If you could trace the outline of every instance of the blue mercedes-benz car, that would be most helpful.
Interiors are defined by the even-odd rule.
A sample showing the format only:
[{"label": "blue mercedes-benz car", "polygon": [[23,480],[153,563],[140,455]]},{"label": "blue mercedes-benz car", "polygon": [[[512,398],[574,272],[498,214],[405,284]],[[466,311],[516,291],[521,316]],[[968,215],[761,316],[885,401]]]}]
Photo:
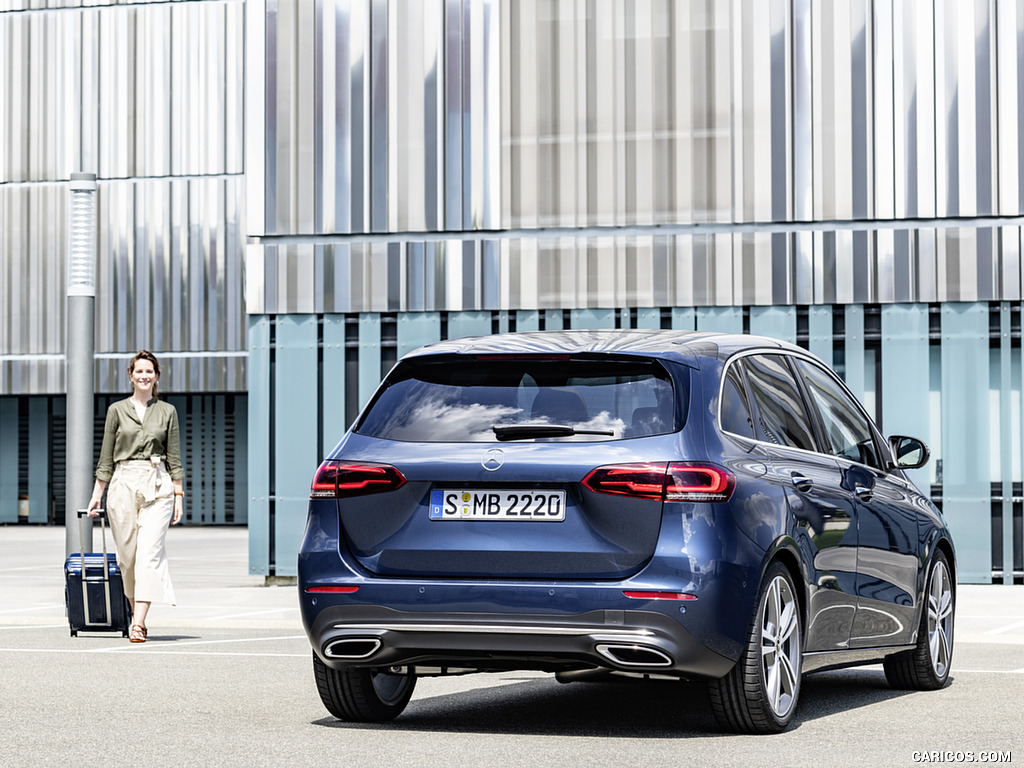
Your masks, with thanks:
[{"label": "blue mercedes-benz car", "polygon": [[939,511],[904,474],[929,460],[926,446],[914,437],[883,437],[838,377],[822,361],[796,346],[753,336],[669,331],[611,330],[518,333],[440,342],[406,355],[390,372],[356,422],[315,473],[298,567],[301,611],[312,646],[315,679],[325,707],[341,720],[384,721],[404,711],[418,677],[513,670],[546,670],[565,682],[618,675],[707,680],[714,716],[728,730],[761,733],[783,730],[795,715],[803,672],[881,661],[890,684],[900,688],[938,689],[947,682],[952,654],[956,564],[950,533]]}]

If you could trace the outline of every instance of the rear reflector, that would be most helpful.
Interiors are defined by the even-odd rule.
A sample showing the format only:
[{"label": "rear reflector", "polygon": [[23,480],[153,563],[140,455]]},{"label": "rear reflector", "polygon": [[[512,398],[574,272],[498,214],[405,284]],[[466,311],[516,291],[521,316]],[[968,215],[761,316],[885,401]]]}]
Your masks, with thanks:
[{"label": "rear reflector", "polygon": [[688,601],[697,600],[697,596],[692,594],[685,593],[658,591],[624,591],[623,594],[627,597],[634,599],[673,600],[679,600]]},{"label": "rear reflector", "polygon": [[733,474],[716,465],[696,463],[677,462],[673,463],[640,463],[604,466],[591,471],[583,481],[583,485],[595,492],[656,500],[679,501],[700,501],[715,502],[729,500],[735,483]]},{"label": "rear reflector", "polygon": [[321,594],[323,593],[332,594],[350,594],[358,591],[359,587],[357,586],[317,586],[306,588],[305,593]]},{"label": "rear reflector", "polygon": [[313,480],[310,494],[310,498],[338,498],[364,495],[395,490],[405,484],[406,480],[399,470],[389,465],[355,463],[327,460],[320,465]]}]

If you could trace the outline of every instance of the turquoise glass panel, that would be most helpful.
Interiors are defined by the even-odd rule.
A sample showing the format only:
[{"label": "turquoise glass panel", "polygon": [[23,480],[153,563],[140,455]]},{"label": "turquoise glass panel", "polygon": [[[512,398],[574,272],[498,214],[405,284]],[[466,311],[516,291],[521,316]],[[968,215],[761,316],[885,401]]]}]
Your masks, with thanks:
[{"label": "turquoise glass panel", "polygon": [[1014,475],[1014,438],[1020,434],[1019,420],[1014,420],[1013,407],[1019,396],[1013,389],[1015,351],[1012,347],[1012,332],[1011,303],[1002,301],[999,308],[1000,320],[1000,335],[998,353],[997,372],[993,372],[993,380],[999,383],[999,416],[994,428],[998,433],[999,447],[999,474],[1002,497],[1001,509],[1002,517],[1002,539],[1001,564],[1005,582],[1013,583],[1008,575],[1013,569],[1014,524],[1012,495]]},{"label": "turquoise glass panel", "polygon": [[[928,305],[923,304],[895,304],[881,307],[881,428],[886,436],[896,434],[913,436],[932,444],[934,440],[930,434],[929,325]],[[908,473],[914,483],[927,492],[930,479],[930,469],[926,467]]]},{"label": "turquoise glass panel", "polygon": [[423,312],[421,313],[399,313],[397,320],[397,334],[398,358],[422,346],[441,340],[441,314],[436,312]]},{"label": "turquoise glass panel", "polygon": [[808,315],[808,347],[810,352],[823,360],[829,366],[833,366],[833,314],[831,306],[823,305],[814,305],[809,308]]},{"label": "turquoise glass panel", "polygon": [[570,320],[572,329],[615,329],[616,312],[612,309],[579,309],[571,311]]},{"label": "turquoise glass panel", "polygon": [[301,539],[308,505],[310,483],[321,459],[315,437],[317,433],[317,381],[309,372],[317,370],[317,318],[310,315],[279,316],[277,326],[274,405],[275,415],[274,446],[274,472],[275,492],[274,533],[275,575],[291,576],[296,574],[296,557]]},{"label": "turquoise glass panel", "polygon": [[344,315],[325,315],[322,322],[322,374],[323,404],[321,418],[323,429],[323,443],[320,447],[321,456],[326,456],[334,446],[339,442],[347,428],[346,419],[346,325]]},{"label": "turquoise glass panel", "polygon": [[515,312],[516,322],[516,331],[535,331],[540,329],[540,313],[536,310],[520,310]]},{"label": "turquoise glass panel", "polygon": [[696,315],[696,331],[709,331],[729,333],[743,333],[743,312],[741,307],[704,307],[698,309]]},{"label": "turquoise glass panel", "polygon": [[552,310],[544,310],[544,321],[546,330],[563,330],[565,321],[562,310]]},{"label": "turquoise glass panel", "polygon": [[681,308],[672,308],[672,328],[676,330],[681,330],[692,331],[696,330],[696,310],[693,308]]},{"label": "turquoise glass panel", "polygon": [[866,394],[864,324],[864,317],[863,308],[858,305],[847,305],[845,309],[845,335],[843,363],[841,373],[847,385],[856,397],[863,402]]},{"label": "turquoise glass panel", "polygon": [[250,573],[268,575],[270,570],[270,423],[273,413],[270,397],[270,333],[271,319],[266,316],[250,316],[247,330],[248,364],[248,403],[247,422],[248,444],[254,449],[248,452],[247,474],[248,480],[247,511],[249,539]]},{"label": "turquoise glass panel", "polygon": [[448,316],[448,338],[452,339],[470,336],[479,336],[492,335],[492,320],[490,311],[464,311],[462,312],[451,312]]},{"label": "turquoise glass panel", "polygon": [[637,311],[636,327],[643,329],[660,329],[661,325],[661,311],[657,308],[639,308]]},{"label": "turquoise glass panel", "polygon": [[795,307],[789,306],[770,307],[759,306],[750,308],[750,333],[765,336],[790,343],[796,344],[797,319]]},{"label": "turquoise glass panel", "polygon": [[378,313],[361,313],[359,317],[358,397],[360,410],[369,400],[375,391],[382,378],[381,331],[381,319]]},{"label": "turquoise glass panel", "polygon": [[960,582],[983,583],[991,581],[991,505],[989,451],[989,387],[990,367],[988,306],[984,303],[945,303],[941,309],[941,402],[943,510],[956,545]]}]

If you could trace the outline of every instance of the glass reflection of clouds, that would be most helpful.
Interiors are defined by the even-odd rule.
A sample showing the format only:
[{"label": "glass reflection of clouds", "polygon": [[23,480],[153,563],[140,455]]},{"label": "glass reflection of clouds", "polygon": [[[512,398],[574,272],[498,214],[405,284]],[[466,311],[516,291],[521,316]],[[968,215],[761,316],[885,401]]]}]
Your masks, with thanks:
[{"label": "glass reflection of clouds", "polygon": [[390,439],[418,441],[425,435],[430,435],[432,440],[479,442],[494,441],[492,426],[501,423],[510,423],[516,415],[523,411],[519,407],[504,405],[487,405],[480,403],[463,403],[448,401],[439,395],[411,402],[404,407],[391,412],[376,428],[379,434]]},{"label": "glass reflection of clouds", "polygon": [[610,432],[614,435],[579,435],[543,439],[563,441],[590,441],[622,438],[626,428],[625,422],[604,411],[586,420],[564,420],[549,416],[524,418],[526,410],[516,406],[495,404],[489,405],[478,402],[466,403],[447,399],[439,394],[434,394],[392,411],[374,427],[378,434],[389,439],[408,441],[421,441],[424,435],[430,435],[431,441],[476,442],[492,442],[496,439],[491,427],[496,425],[519,424],[560,424],[586,430]]}]

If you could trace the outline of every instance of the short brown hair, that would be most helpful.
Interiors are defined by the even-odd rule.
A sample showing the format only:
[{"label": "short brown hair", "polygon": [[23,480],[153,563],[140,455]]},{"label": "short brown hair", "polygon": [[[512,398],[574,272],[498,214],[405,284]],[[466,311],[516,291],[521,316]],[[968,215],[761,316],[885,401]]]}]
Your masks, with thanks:
[{"label": "short brown hair", "polygon": [[151,363],[154,369],[157,379],[153,386],[153,390],[152,394],[154,398],[158,398],[158,382],[161,371],[159,361],[153,353],[147,350],[141,349],[130,359],[127,370],[129,378],[134,371],[135,364],[140,360],[145,360]]}]

